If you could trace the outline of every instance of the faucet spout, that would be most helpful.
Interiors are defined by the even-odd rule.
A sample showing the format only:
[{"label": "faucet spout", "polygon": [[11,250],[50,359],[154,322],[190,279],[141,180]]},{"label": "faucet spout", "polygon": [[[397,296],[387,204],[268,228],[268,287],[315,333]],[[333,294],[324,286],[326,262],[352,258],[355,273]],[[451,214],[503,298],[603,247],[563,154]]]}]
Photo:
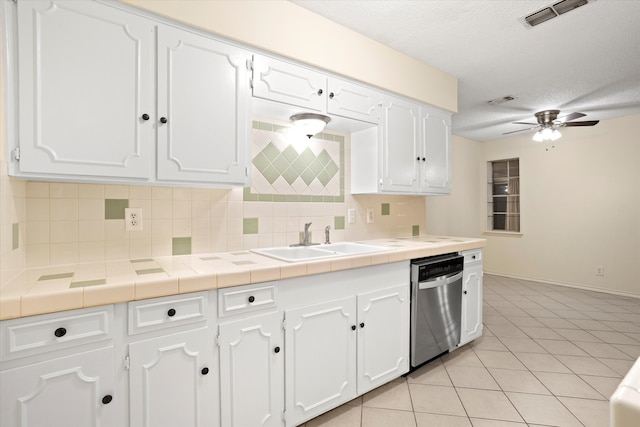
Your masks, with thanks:
[{"label": "faucet spout", "polygon": [[310,227],[312,223],[310,221],[309,223],[305,223],[304,228],[303,241],[302,245],[304,246],[308,246],[310,245],[309,238],[309,227]]},{"label": "faucet spout", "polygon": [[325,244],[330,244],[330,228],[331,228],[328,224],[325,229]]}]

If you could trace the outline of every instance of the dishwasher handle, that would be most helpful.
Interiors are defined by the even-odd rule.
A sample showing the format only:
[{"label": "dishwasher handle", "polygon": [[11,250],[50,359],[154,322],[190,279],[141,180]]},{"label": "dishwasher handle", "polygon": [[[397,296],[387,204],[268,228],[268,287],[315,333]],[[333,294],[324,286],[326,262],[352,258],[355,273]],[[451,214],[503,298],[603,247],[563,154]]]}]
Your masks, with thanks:
[{"label": "dishwasher handle", "polygon": [[448,285],[456,281],[461,279],[464,273],[460,272],[452,275],[446,275],[424,281],[418,283],[418,290],[430,289],[434,288]]}]

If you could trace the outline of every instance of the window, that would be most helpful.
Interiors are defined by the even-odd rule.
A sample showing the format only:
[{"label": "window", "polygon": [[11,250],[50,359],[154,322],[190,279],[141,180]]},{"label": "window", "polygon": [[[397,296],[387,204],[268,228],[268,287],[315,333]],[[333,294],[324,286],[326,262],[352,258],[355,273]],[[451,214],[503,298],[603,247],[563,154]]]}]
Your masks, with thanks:
[{"label": "window", "polygon": [[520,200],[519,159],[488,161],[488,189],[487,193],[488,209],[488,216],[487,231],[496,231],[520,232]]}]

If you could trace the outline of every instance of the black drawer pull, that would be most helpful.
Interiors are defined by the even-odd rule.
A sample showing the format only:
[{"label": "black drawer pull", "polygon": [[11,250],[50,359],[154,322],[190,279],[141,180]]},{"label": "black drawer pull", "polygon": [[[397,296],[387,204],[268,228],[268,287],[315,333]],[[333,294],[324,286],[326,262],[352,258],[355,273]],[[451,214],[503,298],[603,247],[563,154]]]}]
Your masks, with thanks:
[{"label": "black drawer pull", "polygon": [[319,96],[323,94],[323,90],[321,89],[319,89],[317,93]]},{"label": "black drawer pull", "polygon": [[112,395],[105,395],[102,399],[102,403],[105,404],[105,405],[110,403],[113,399]]},{"label": "black drawer pull", "polygon": [[280,352],[280,347],[278,346],[277,345],[274,349],[274,351],[276,354]]},{"label": "black drawer pull", "polygon": [[207,375],[209,373],[209,369],[208,367],[204,367],[201,371],[202,376],[203,375]]},{"label": "black drawer pull", "polygon": [[356,329],[356,325],[352,325],[351,328],[351,329],[355,331]]},{"label": "black drawer pull", "polygon": [[362,323],[360,323],[360,327],[363,328],[364,328],[365,324],[364,322]]},{"label": "black drawer pull", "polygon": [[170,318],[171,317],[175,316],[176,312],[176,310],[172,308],[168,310],[167,314]]},{"label": "black drawer pull", "polygon": [[253,296],[249,296],[248,298],[248,302],[251,303],[253,303],[255,301],[255,297]]},{"label": "black drawer pull", "polygon": [[67,331],[65,328],[61,327],[57,329],[56,329],[54,333],[55,336],[59,338],[65,336],[67,332]]}]

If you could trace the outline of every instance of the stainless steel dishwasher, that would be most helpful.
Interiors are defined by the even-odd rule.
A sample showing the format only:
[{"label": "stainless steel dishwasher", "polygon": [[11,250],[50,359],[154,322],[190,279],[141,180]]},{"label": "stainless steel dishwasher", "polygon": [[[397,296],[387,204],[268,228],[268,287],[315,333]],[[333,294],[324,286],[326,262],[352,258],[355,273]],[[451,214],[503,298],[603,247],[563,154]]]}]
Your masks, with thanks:
[{"label": "stainless steel dishwasher", "polygon": [[419,259],[411,261],[411,366],[416,367],[430,360],[443,353],[456,348],[460,341],[462,290],[462,284],[464,257],[455,253]]}]

